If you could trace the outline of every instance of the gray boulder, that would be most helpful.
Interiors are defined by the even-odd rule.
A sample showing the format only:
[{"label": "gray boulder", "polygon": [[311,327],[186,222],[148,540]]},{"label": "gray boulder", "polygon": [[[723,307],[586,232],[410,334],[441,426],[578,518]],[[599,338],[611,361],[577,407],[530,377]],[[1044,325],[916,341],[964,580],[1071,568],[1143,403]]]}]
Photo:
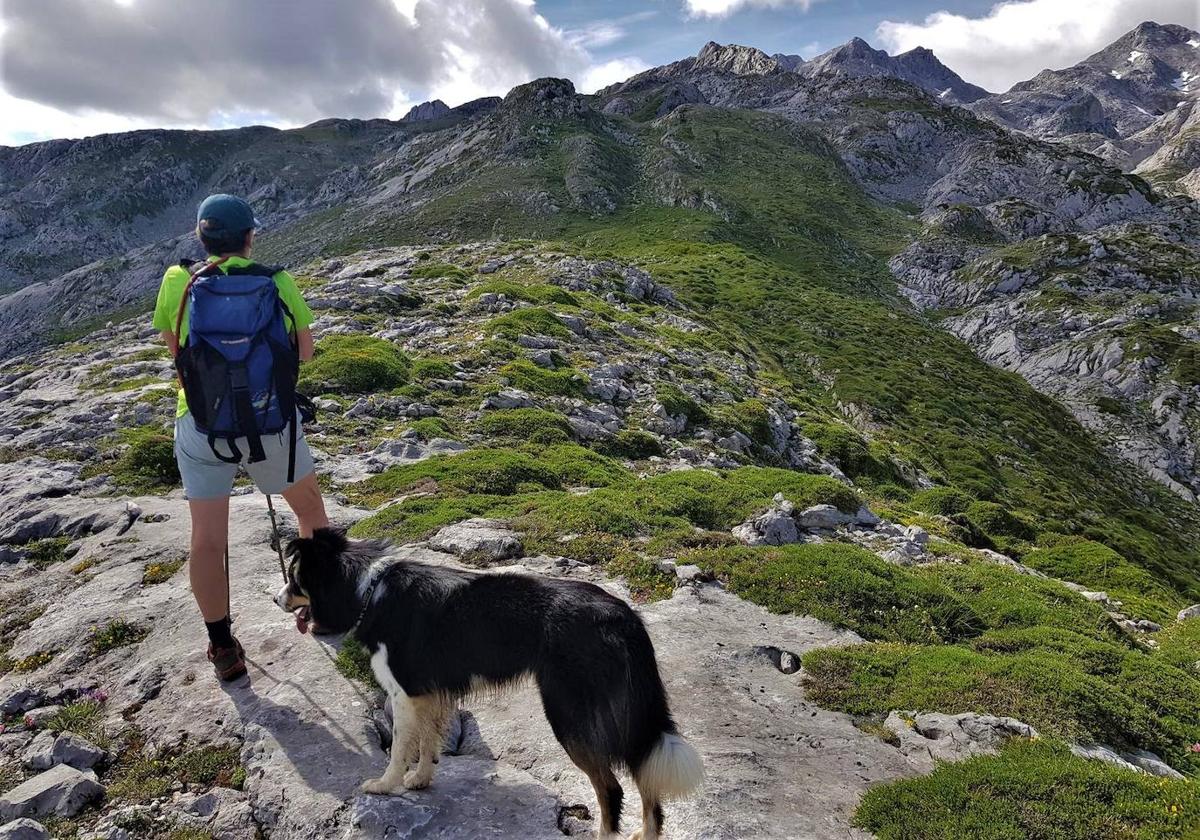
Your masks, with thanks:
[{"label": "gray boulder", "polygon": [[487,397],[481,402],[480,410],[497,409],[502,410],[529,407],[533,405],[533,401],[528,393],[518,389],[508,388],[502,390],[498,393]]},{"label": "gray boulder", "polygon": [[45,701],[45,694],[38,689],[26,686],[15,690],[6,697],[0,704],[0,713],[7,715],[17,715],[39,706]]},{"label": "gray boulder", "polygon": [[64,732],[56,736],[48,730],[43,730],[26,749],[22,758],[26,766],[33,770],[46,770],[57,765],[64,764],[80,770],[88,770],[104,759],[106,752],[75,733]]},{"label": "gray boulder", "polygon": [[772,507],[763,513],[734,528],[732,532],[735,537],[747,545],[784,545],[799,542],[800,536],[794,517],[794,505],[779,494],[774,497]]},{"label": "gray boulder", "polygon": [[921,771],[931,772],[936,761],[958,761],[974,755],[995,752],[1007,740],[1014,737],[1032,738],[1038,735],[1034,728],[1014,718],[970,713],[953,715],[938,713],[920,713],[892,711],[883,725],[898,737],[900,751]]},{"label": "gray boulder", "polygon": [[461,556],[482,556],[490,560],[501,560],[519,557],[524,550],[520,537],[504,523],[497,520],[476,518],[443,527],[428,541],[431,548]]},{"label": "gray boulder", "polygon": [[0,840],[49,840],[50,835],[42,824],[31,819],[21,818],[0,826]]},{"label": "gray boulder", "polygon": [[1183,609],[1178,613],[1177,618],[1178,621],[1183,621],[1196,618],[1200,618],[1200,604],[1196,604]]},{"label": "gray boulder", "polygon": [[832,505],[823,504],[810,507],[806,509],[797,516],[797,525],[804,530],[833,530],[854,521],[855,516],[843,513]]},{"label": "gray boulder", "polygon": [[13,820],[23,817],[38,817],[52,815],[71,818],[85,807],[103,797],[104,787],[97,781],[94,773],[81,771],[66,765],[60,764],[24,782],[0,797],[0,820]]}]

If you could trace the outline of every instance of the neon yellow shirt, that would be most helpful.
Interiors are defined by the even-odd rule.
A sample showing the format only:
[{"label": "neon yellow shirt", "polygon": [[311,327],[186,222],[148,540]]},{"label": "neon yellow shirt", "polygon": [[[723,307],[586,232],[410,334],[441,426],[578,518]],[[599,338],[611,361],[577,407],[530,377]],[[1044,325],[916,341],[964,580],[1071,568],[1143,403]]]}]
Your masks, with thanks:
[{"label": "neon yellow shirt", "polygon": [[[179,265],[174,265],[165,272],[158,295],[152,325],[160,331],[175,332],[178,314],[183,295],[191,276],[189,270]],[[294,318],[296,330],[307,329],[314,321],[314,316],[297,288],[294,278],[287,271],[280,271],[273,276],[281,299]],[[243,267],[253,263],[250,259],[234,256],[225,260],[220,267],[223,272],[232,267]],[[184,416],[188,410],[185,394],[182,388],[178,392],[176,417]],[[187,336],[190,314],[185,310],[178,338],[181,347]],[[218,258],[210,257],[208,262],[213,262]]]}]

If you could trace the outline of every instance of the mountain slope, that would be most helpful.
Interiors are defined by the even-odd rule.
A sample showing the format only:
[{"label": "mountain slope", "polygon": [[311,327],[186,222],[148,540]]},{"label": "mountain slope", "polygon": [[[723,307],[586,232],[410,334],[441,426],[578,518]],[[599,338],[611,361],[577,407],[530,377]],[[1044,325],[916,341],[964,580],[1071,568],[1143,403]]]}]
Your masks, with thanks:
[{"label": "mountain slope", "polygon": [[815,57],[797,71],[805,74],[840,73],[852,76],[884,76],[897,78],[911,83],[949,104],[968,104],[987,96],[988,92],[981,87],[968,83],[939,61],[932,51],[921,46],[891,57],[886,51],[873,49],[867,42],[859,38],[854,38],[846,44]]}]

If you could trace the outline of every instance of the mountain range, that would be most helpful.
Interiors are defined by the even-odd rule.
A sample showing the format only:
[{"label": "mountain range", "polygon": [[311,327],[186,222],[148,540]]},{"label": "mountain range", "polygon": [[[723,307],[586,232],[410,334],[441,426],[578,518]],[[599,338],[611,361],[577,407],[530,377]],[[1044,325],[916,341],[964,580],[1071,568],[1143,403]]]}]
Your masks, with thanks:
[{"label": "mountain range", "polygon": [[[301,383],[324,407],[312,433],[338,515],[360,535],[387,537],[428,560],[430,547],[471,545],[454,562],[498,565],[516,543],[530,569],[608,582],[658,619],[655,644],[668,651],[673,694],[731,696],[729,711],[688,702],[699,744],[718,757],[702,805],[672,813],[684,836],[969,836],[978,819],[1002,821],[1009,836],[1184,836],[1195,828],[1193,780],[1200,766],[1200,204],[1196,137],[1200,33],[1146,22],[1078,65],[992,93],[971,85],[921,48],[893,57],[858,39],[811,59],[709,42],[696,54],[582,96],[568,79],[539,79],[453,109],[439,100],[414,107],[402,120],[329,119],[295,130],[153,131],[0,148],[0,503],[16,512],[0,527],[0,591],[12,603],[74,607],[0,622],[0,696],[25,673],[44,686],[82,666],[91,680],[113,680],[109,660],[95,658],[74,615],[93,620],[123,601],[125,590],[91,591],[86,559],[98,568],[94,586],[126,586],[145,610],[128,619],[175,652],[186,633],[129,562],[160,563],[171,544],[156,522],[129,522],[142,550],[124,551],[116,498],[163,516],[183,515],[171,491],[171,365],[147,321],[164,265],[198,255],[191,230],[197,201],[213,191],[248,197],[263,222],[256,257],[289,267],[317,312],[317,356]],[[303,773],[269,750],[258,723],[233,733],[247,748],[249,805],[257,827],[271,837],[312,836],[301,815],[276,796]],[[485,759],[561,805],[546,835],[586,818],[568,808],[570,771],[507,740],[490,753],[460,732],[453,768]],[[119,680],[129,720],[160,735],[182,723],[173,708],[187,692],[142,673]],[[395,815],[343,792],[320,789],[326,837]],[[238,533],[270,548],[247,505],[235,504]],[[519,715],[500,700],[480,713],[506,727]],[[1009,784],[984,804],[972,778]],[[431,805],[431,818],[455,824],[453,805]],[[1091,808],[1107,796],[1136,809]]]}]

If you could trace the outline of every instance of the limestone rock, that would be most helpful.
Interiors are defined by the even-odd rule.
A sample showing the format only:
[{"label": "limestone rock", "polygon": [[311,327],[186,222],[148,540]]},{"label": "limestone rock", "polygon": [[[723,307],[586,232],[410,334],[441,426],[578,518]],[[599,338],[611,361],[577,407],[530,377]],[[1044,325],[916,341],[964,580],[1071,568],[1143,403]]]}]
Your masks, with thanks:
[{"label": "limestone rock", "polygon": [[79,770],[88,770],[105,758],[106,753],[77,734],[66,732],[56,735],[47,730],[41,730],[22,756],[25,765],[32,770],[46,770],[61,763]]},{"label": "limestone rock", "polygon": [[806,530],[833,530],[855,520],[855,516],[844,514],[833,505],[821,504],[807,508],[796,517],[797,524],[800,528]]},{"label": "limestone rock", "polygon": [[936,761],[957,761],[980,753],[993,753],[1007,740],[1014,737],[1032,738],[1038,735],[1032,727],[1016,719],[973,713],[951,714],[906,712],[892,711],[883,725],[899,739],[899,750],[920,769],[926,772],[931,772]]},{"label": "limestone rock", "polygon": [[520,556],[524,549],[520,537],[504,523],[497,520],[476,518],[443,527],[429,540],[429,547],[461,556],[482,556],[489,560],[502,560]]},{"label": "limestone rock", "polygon": [[49,840],[50,836],[48,832],[42,824],[32,819],[26,818],[20,818],[0,826],[0,840]]},{"label": "limestone rock", "polygon": [[486,397],[481,404],[480,410],[497,409],[511,409],[529,407],[535,403],[527,392],[513,388],[506,388],[496,394]]},{"label": "limestone rock", "polygon": [[22,817],[38,817],[52,815],[66,817],[74,816],[86,806],[102,797],[104,790],[93,773],[80,771],[66,765],[60,764],[24,782],[0,797],[0,820],[12,820]]},{"label": "limestone rock", "polygon": [[1200,618],[1200,604],[1196,604],[1183,609],[1178,613],[1177,618],[1178,621],[1183,621],[1191,619]]}]

